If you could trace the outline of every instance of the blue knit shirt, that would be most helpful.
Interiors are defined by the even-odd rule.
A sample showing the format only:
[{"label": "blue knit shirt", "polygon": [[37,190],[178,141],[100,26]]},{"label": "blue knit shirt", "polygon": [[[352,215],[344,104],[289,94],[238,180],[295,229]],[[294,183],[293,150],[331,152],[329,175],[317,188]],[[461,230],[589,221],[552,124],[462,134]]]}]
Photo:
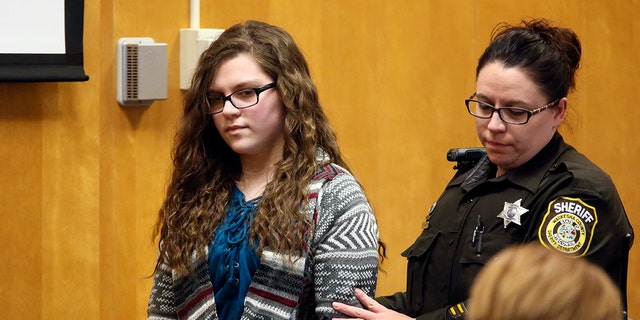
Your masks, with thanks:
[{"label": "blue knit shirt", "polygon": [[225,221],[219,226],[212,241],[209,245],[209,272],[213,287],[218,318],[223,319],[240,319],[244,309],[244,301],[254,273],[259,265],[260,259],[253,247],[249,245],[249,229],[257,208],[260,198],[245,201],[244,194],[234,185],[232,199]]}]

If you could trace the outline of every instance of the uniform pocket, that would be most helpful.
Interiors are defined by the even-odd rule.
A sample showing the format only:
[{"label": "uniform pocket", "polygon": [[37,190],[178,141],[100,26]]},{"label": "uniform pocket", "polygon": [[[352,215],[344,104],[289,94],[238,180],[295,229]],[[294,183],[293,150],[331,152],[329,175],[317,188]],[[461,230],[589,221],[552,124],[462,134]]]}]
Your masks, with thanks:
[{"label": "uniform pocket", "polygon": [[423,281],[426,274],[426,266],[428,262],[434,245],[441,232],[431,228],[427,231],[425,230],[414,243],[401,254],[408,259],[407,282],[407,296],[410,309],[412,313],[416,313],[420,311],[424,303],[423,292]]},{"label": "uniform pocket", "polygon": [[415,259],[419,259],[427,253],[432,246],[436,239],[440,235],[440,231],[430,230],[430,232],[423,232],[415,242],[407,249],[400,255],[410,260]]}]

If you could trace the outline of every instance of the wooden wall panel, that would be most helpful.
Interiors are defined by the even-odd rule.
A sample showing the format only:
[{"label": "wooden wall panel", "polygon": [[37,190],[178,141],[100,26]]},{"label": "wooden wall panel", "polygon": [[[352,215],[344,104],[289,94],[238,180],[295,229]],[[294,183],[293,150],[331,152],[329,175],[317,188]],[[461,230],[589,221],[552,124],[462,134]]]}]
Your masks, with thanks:
[{"label": "wooden wall panel", "polygon": [[[472,118],[467,115],[462,101],[475,89],[475,65],[497,21],[517,22],[522,17],[543,15],[575,30],[582,39],[584,56],[578,76],[578,91],[570,97],[571,127],[562,128],[565,138],[607,171],[616,183],[634,226],[640,225],[636,167],[640,146],[634,130],[640,115],[635,103],[640,71],[640,3],[632,0],[611,1],[549,0],[530,2],[498,0],[429,1],[348,0],[307,1],[285,0],[224,0],[202,1],[201,28],[224,28],[246,19],[264,20],[289,30],[306,55],[323,104],[336,131],[347,160],[363,184],[376,211],[383,239],[388,243],[388,257],[377,289],[380,295],[404,289],[406,263],[399,253],[414,241],[430,204],[436,199],[453,172],[444,155],[450,147],[478,146]],[[188,1],[85,1],[85,68],[91,79],[84,83],[0,83],[0,240],[5,244],[0,257],[0,299],[10,307],[2,313],[5,319],[144,319],[156,249],[150,237],[170,169],[170,147],[182,104],[179,86],[179,29],[189,27]],[[168,44],[168,99],[143,108],[121,108],[116,101],[116,44],[119,37],[150,37]],[[640,246],[636,245],[631,256],[629,287],[631,316],[640,318]]]},{"label": "wooden wall panel", "polygon": [[96,103],[94,90],[87,90],[95,85],[95,83],[69,83],[57,85],[59,91],[51,97],[53,103],[43,107],[42,166],[43,179],[42,184],[42,239],[40,246],[42,253],[42,315],[58,314],[62,318],[80,318],[88,314],[98,314],[98,301],[95,296],[99,289],[99,269],[98,248],[99,240],[98,205],[99,195],[98,191],[99,145],[97,109],[87,107]]},{"label": "wooden wall panel", "polygon": [[41,169],[42,155],[42,124],[40,120],[41,109],[44,102],[40,95],[32,95],[30,99],[24,99],[24,95],[18,95],[14,92],[23,92],[44,93],[40,84],[5,84],[0,86],[0,182],[0,242],[2,246],[0,253],[0,299],[9,306],[4,315],[9,319],[19,319],[23,318],[40,319],[41,313],[42,298],[38,293],[43,284],[41,279],[42,255],[40,248],[42,240],[41,210],[42,206],[42,173]]},{"label": "wooden wall panel", "polygon": [[110,76],[104,85],[110,88],[105,99],[110,108],[103,114],[107,117],[103,123],[104,131],[112,144],[103,159],[106,174],[110,175],[108,191],[113,195],[102,202],[106,210],[101,214],[107,223],[103,247],[105,259],[110,263],[110,282],[104,284],[111,287],[102,290],[102,295],[114,302],[104,306],[101,316],[113,319],[145,319],[146,307],[151,285],[151,276],[155,262],[157,248],[151,238],[153,224],[162,201],[170,165],[170,149],[177,121],[181,113],[181,92],[179,88],[179,29],[188,27],[188,1],[166,1],[161,5],[154,1],[136,1],[112,0],[113,24],[111,37],[114,51],[117,39],[124,37],[150,37],[160,43],[167,43],[168,71],[168,100],[154,102],[150,107],[120,107],[117,103],[115,93],[115,61],[111,59],[112,64]]}]

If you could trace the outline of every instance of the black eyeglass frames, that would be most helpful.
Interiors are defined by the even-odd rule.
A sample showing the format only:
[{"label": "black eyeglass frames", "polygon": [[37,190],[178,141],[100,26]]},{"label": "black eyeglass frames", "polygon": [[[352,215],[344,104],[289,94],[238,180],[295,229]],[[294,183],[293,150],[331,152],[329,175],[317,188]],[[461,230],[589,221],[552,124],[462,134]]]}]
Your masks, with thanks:
[{"label": "black eyeglass frames", "polygon": [[474,92],[469,98],[465,100],[465,104],[469,113],[473,116],[482,119],[490,119],[493,115],[493,113],[497,111],[501,120],[506,123],[519,125],[526,124],[532,116],[538,114],[547,109],[556,105],[561,99],[555,100],[545,105],[533,110],[519,107],[504,107],[498,108],[488,103],[472,99],[477,95]]},{"label": "black eyeglass frames", "polygon": [[276,82],[273,82],[260,87],[241,89],[233,92],[227,96],[207,94],[206,99],[205,99],[209,109],[209,114],[217,114],[222,112],[226,101],[230,101],[233,106],[238,109],[243,109],[251,107],[258,104],[260,93],[276,86]]}]

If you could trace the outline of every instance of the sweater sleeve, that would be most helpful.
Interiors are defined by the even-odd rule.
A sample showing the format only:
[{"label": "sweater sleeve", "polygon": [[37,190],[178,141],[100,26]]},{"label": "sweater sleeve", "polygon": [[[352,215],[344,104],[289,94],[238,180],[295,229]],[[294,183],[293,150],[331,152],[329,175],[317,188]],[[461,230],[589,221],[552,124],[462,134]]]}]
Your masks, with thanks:
[{"label": "sweater sleeve", "polygon": [[177,319],[177,313],[174,302],[174,293],[172,289],[172,275],[171,270],[162,265],[157,268],[155,273],[148,305],[148,320],[156,320]]},{"label": "sweater sleeve", "polygon": [[335,301],[358,306],[362,306],[354,295],[354,288],[360,288],[370,296],[374,296],[377,282],[378,266],[378,253],[377,248],[379,236],[376,220],[362,188],[352,175],[343,171],[324,183],[318,194],[317,217],[316,228],[311,249],[314,261],[313,269],[316,306],[316,314],[320,317],[338,317],[342,316],[333,309],[331,303]]}]

